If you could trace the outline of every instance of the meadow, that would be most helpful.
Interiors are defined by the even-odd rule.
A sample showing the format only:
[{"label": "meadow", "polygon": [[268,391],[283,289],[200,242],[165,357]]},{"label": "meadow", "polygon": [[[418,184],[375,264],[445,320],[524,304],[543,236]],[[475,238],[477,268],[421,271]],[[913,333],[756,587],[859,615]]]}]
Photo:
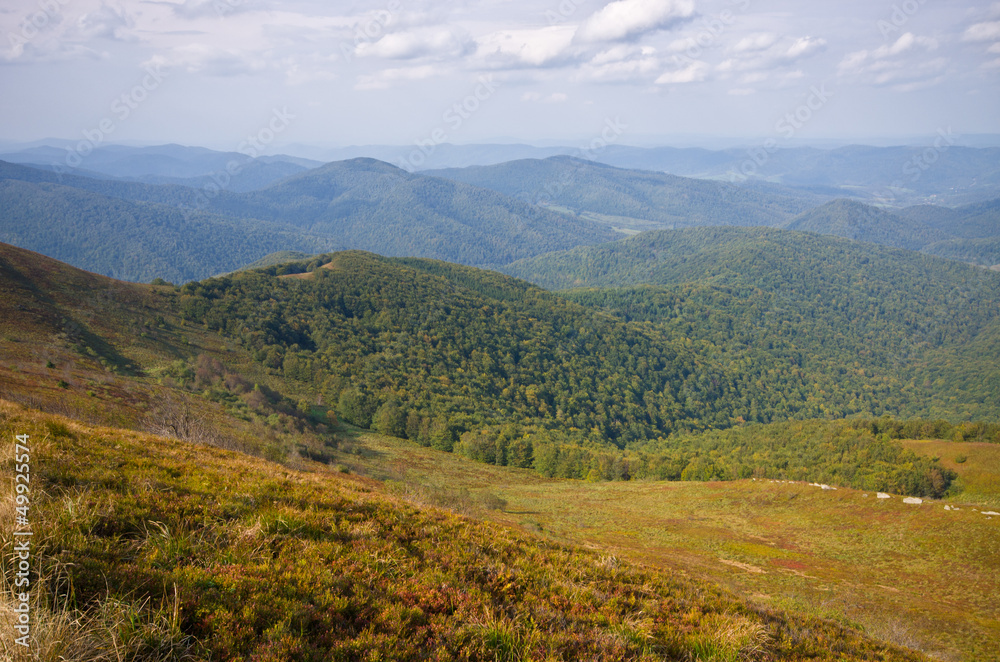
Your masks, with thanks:
[{"label": "meadow", "polygon": [[[30,518],[32,524],[31,647],[26,651],[13,643],[16,601],[9,585],[13,526],[1,527],[0,639],[6,659],[39,661],[154,660],[236,660],[259,662],[339,660],[676,660],[710,662],[749,660],[857,660],[917,662],[921,656],[868,638],[838,622],[759,606],[701,579],[559,541],[500,522],[486,522],[427,505],[398,482],[385,483],[351,474],[347,466],[300,471],[230,451],[117,428],[94,427],[0,401],[0,469],[14,472],[14,435],[30,435],[32,480]],[[392,449],[367,436],[353,450],[370,461],[389,458]],[[503,508],[502,497],[466,499],[459,493],[457,510]],[[14,521],[12,482],[0,488],[0,519]]]},{"label": "meadow", "polygon": [[[1000,661],[1000,609],[994,597],[1000,594],[1000,517],[987,516],[997,499],[997,445],[944,442],[908,442],[907,446],[928,449],[962,474],[968,491],[952,498],[910,505],[897,496],[880,500],[875,493],[842,488],[829,490],[803,483],[763,480],[716,482],[594,482],[545,479],[530,471],[481,465],[389,437],[362,432],[345,449],[344,467],[385,480],[389,488],[416,501],[486,512],[495,520],[567,544],[576,544],[653,567],[718,582],[762,607],[787,609],[858,627],[874,637],[922,651],[937,660]],[[483,510],[482,504],[499,504],[503,510]],[[954,463],[955,454],[968,456],[964,463]]]}]

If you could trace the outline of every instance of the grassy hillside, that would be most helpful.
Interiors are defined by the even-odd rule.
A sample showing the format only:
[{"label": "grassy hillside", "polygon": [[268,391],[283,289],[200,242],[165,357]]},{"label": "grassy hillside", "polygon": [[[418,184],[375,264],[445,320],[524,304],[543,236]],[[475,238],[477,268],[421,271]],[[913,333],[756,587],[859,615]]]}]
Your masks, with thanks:
[{"label": "grassy hillside", "polygon": [[490,518],[531,530],[563,543],[581,544],[602,554],[631,559],[672,572],[713,579],[764,606],[784,608],[858,626],[872,636],[923,651],[933,659],[975,662],[1000,661],[995,643],[1000,633],[1000,611],[992,597],[998,589],[994,568],[1000,554],[996,542],[999,518],[980,513],[996,511],[998,467],[989,452],[998,445],[935,441],[903,443],[931,447],[950,467],[955,453],[966,453],[965,474],[981,476],[978,490],[946,500],[907,504],[896,494],[880,500],[874,491],[846,489],[826,490],[806,482],[761,479],[732,482],[598,482],[546,479],[515,469],[477,465],[408,442],[363,433],[344,447],[350,469],[386,480],[393,491],[421,503],[462,504],[489,497],[507,502],[504,511],[490,511]]},{"label": "grassy hillside", "polygon": [[[34,499],[31,509],[36,579],[33,594],[36,628],[35,650],[46,658],[111,659],[112,650],[131,659],[300,660],[371,658],[391,660],[622,659],[919,660],[918,655],[875,642],[836,623],[755,607],[707,584],[572,547],[545,542],[501,527],[460,518],[432,508],[415,507],[381,493],[378,483],[322,472],[296,472],[227,452],[109,428],[91,428],[62,419],[37,415],[2,402],[0,410],[5,469],[11,472],[14,434],[30,435]],[[3,646],[11,653],[11,597],[5,586],[2,607]],[[10,484],[3,486],[2,503],[13,503]],[[4,554],[1,568],[10,578],[9,553]],[[14,540],[5,532],[0,543],[7,550]]]},{"label": "grassy hillside", "polygon": [[[875,536],[866,504],[850,492],[779,484],[790,493],[772,494],[766,479],[867,480],[873,469],[898,476],[947,476],[939,461],[906,453],[895,438],[914,432],[948,433],[969,440],[996,433],[995,426],[941,428],[937,423],[810,422],[757,426],[629,444],[622,450],[559,415],[561,404],[628,432],[657,419],[637,407],[643,379],[660,379],[669,389],[707,389],[695,411],[729,402],[709,395],[744,368],[701,355],[688,336],[674,339],[646,321],[625,321],[496,274],[440,262],[342,253],[177,288],[116,282],[11,246],[0,247],[0,431],[7,445],[16,433],[33,437],[33,524],[36,528],[34,609],[49,656],[90,659],[213,659],[217,660],[416,659],[922,660],[857,631],[955,659],[956,651],[986,661],[997,615],[991,609],[992,521],[960,519],[961,531],[911,513],[895,498]],[[694,469],[748,467],[766,480],[682,485],[684,499],[662,500],[666,486],[638,479],[641,467],[669,467],[680,456]],[[412,434],[417,443],[362,435],[338,423],[369,414],[373,426],[394,434]],[[427,503],[498,520],[502,527],[444,513]],[[712,577],[752,597],[738,598],[692,577]],[[876,586],[890,573],[905,594],[885,597]],[[572,471],[586,482],[549,479],[550,469]],[[928,566],[946,561],[957,568],[929,577]],[[455,421],[432,414],[468,407]],[[444,454],[419,444],[446,445],[458,453]],[[0,526],[0,546],[11,544],[8,527]],[[503,422],[488,429],[476,424],[493,416]],[[918,551],[923,562],[887,549]],[[535,471],[488,466],[525,463]],[[845,532],[822,540],[823,526]],[[12,452],[2,462],[12,472]]]}]

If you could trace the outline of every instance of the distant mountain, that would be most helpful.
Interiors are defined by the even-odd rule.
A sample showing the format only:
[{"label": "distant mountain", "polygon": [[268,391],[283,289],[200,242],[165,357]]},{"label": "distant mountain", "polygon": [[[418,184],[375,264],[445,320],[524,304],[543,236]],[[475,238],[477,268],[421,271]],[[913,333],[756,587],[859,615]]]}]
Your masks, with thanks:
[{"label": "distant mountain", "polygon": [[807,194],[742,187],[724,183],[680,177],[663,173],[624,169],[568,156],[557,156],[542,160],[521,160],[490,166],[431,171],[427,173],[487,188],[533,203],[565,208],[583,216],[602,220],[606,223],[635,230],[690,227],[712,225],[775,226],[825,199]]},{"label": "distant mountain", "polygon": [[1000,236],[1000,198],[993,200],[952,208],[929,205],[914,206],[898,211],[899,215],[905,219],[915,221],[942,231],[950,236],[971,239],[982,239]]},{"label": "distant mountain", "polygon": [[0,240],[50,256],[90,271],[124,280],[147,282],[157,277],[176,282],[184,282],[234,270],[271,252],[290,249],[314,253],[341,246],[335,238],[315,236],[284,224],[248,219],[237,219],[201,212],[185,212],[167,205],[127,201],[76,188],[43,182],[36,183],[0,178]]},{"label": "distant mountain", "polygon": [[787,229],[814,232],[911,250],[983,266],[1000,265],[1000,199],[954,208],[922,205],[891,212],[855,201],[836,200],[804,213],[782,226]]},{"label": "distant mountain", "polygon": [[392,165],[372,159],[356,159],[328,164],[255,192],[243,194],[225,193],[208,201],[207,210],[236,217],[250,217],[289,223],[315,234],[338,237],[351,246],[389,256],[422,256],[475,265],[504,264],[530,255],[618,238],[619,234],[592,221],[555,213],[487,189],[420,174],[412,174]]},{"label": "distant mountain", "polygon": [[131,147],[112,145],[95,148],[84,156],[79,155],[79,163],[71,157],[74,153],[66,148],[44,145],[0,155],[0,160],[58,172],[92,176],[96,173],[100,176],[151,184],[174,184],[197,187],[212,185],[235,191],[246,191],[264,187],[276,181],[318,166],[323,163],[290,156],[263,156],[256,158],[237,152],[220,152],[204,148],[169,145],[150,147]]},{"label": "distant mountain", "polygon": [[469,264],[502,264],[548,251],[614,239],[621,235],[596,223],[548,211],[481,188],[410,173],[378,161],[365,159],[331,164],[296,176],[257,192],[245,193],[209,191],[176,185],[157,185],[82,177],[0,162],[0,239],[106,275],[129,280],[148,280],[155,277],[184,281],[234,270],[275,251],[292,250],[314,253],[335,248],[360,248],[390,255],[411,255],[446,259]]},{"label": "distant mountain", "polygon": [[516,160],[543,159],[558,155],[580,157],[621,168],[663,172],[679,176],[743,183],[766,182],[831,198],[852,197],[866,202],[898,208],[921,203],[956,205],[978,202],[1000,197],[1000,147],[969,147],[963,137],[944,133],[904,145],[883,147],[852,145],[829,149],[783,146],[767,149],[761,143],[719,150],[669,147],[640,147],[612,144],[593,152],[573,146],[536,147],[525,145],[439,145],[428,155],[411,146],[359,146],[330,150],[303,149],[302,153],[321,160],[372,157],[422,171],[494,165]]},{"label": "distant mountain", "polygon": [[976,148],[960,146],[958,136],[942,135],[929,136],[925,145],[878,147],[855,145],[828,150],[809,147],[768,149],[761,146],[716,151],[663,147],[647,149],[613,145],[602,151],[595,159],[615,166],[669,172],[677,175],[733,181],[765,181],[839,197],[855,197],[864,201],[896,207],[934,201],[949,204],[966,204],[1000,197],[1000,147]]},{"label": "distant mountain", "polygon": [[931,243],[952,238],[948,233],[926,225],[914,219],[906,219],[892,213],[852,200],[841,199],[830,202],[796,217],[783,226],[785,229],[812,232],[911,250],[920,250]]}]

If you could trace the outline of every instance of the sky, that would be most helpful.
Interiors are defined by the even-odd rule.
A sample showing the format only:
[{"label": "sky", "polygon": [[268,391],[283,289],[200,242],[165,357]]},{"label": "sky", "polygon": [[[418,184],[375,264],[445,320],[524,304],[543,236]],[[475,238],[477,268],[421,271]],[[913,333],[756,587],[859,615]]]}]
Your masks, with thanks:
[{"label": "sky", "polygon": [[761,140],[779,146],[804,141],[901,141],[940,134],[1000,134],[1000,2],[960,2],[949,0],[461,0],[360,0],[344,2],[253,0],[4,0],[0,13],[0,140],[29,141],[52,137],[92,143],[176,143],[228,150],[278,152],[289,145],[324,145],[483,143],[682,145]]}]

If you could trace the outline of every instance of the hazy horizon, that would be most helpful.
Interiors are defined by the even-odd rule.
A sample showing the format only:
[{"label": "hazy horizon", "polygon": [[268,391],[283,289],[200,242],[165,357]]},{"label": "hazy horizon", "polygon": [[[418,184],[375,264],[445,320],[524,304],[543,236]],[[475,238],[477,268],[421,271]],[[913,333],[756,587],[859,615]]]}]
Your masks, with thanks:
[{"label": "hazy horizon", "polygon": [[0,11],[0,27],[8,37],[0,52],[0,83],[8,92],[0,102],[1,140],[32,141],[53,137],[93,143],[185,144],[235,152],[248,136],[264,137],[261,153],[270,153],[285,145],[414,145],[514,143],[576,145],[595,141],[629,145],[728,146],[773,140],[778,148],[809,143],[914,143],[945,129],[957,135],[1000,134],[1000,2],[844,2],[834,6],[778,0],[557,0],[541,3],[476,0],[445,6],[420,0],[363,1],[333,7],[310,0],[282,4],[269,0],[166,0],[112,5],[96,0],[15,0]]}]

